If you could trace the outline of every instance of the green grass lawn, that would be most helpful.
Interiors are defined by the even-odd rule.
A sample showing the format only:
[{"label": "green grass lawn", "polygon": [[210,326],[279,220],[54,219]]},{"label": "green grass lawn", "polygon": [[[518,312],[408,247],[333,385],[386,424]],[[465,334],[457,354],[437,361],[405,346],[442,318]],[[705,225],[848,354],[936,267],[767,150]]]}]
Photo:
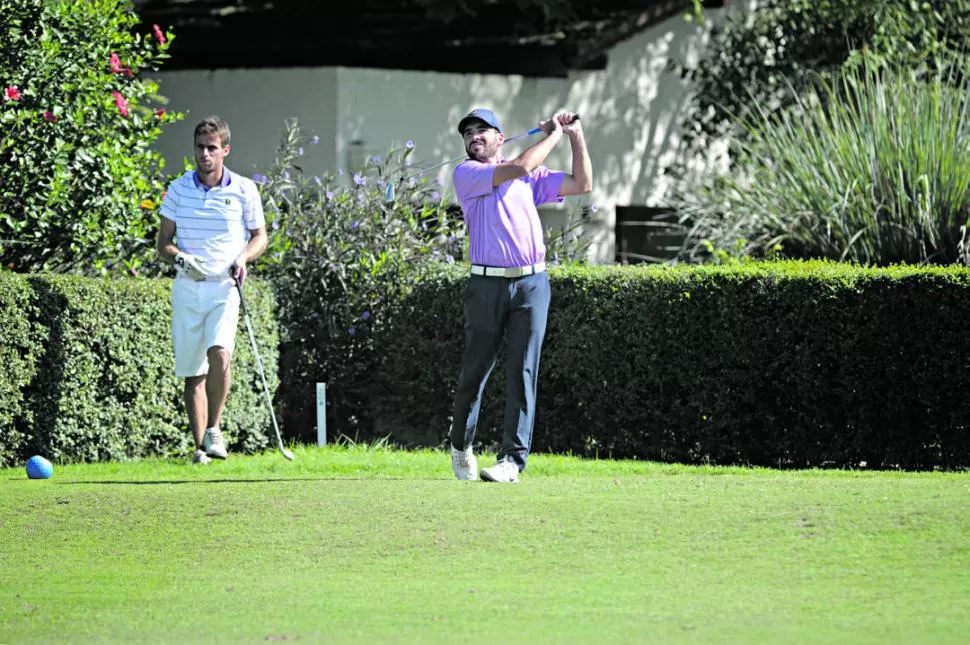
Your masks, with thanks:
[{"label": "green grass lawn", "polygon": [[534,455],[519,485],[454,481],[445,452],[337,447],[295,449],[297,460],[290,463],[274,452],[196,467],[174,461],[56,467],[51,481],[28,481],[22,468],[0,470],[0,643],[248,643],[284,641],[315,643],[840,643],[965,643],[970,633],[970,475],[697,468]]}]

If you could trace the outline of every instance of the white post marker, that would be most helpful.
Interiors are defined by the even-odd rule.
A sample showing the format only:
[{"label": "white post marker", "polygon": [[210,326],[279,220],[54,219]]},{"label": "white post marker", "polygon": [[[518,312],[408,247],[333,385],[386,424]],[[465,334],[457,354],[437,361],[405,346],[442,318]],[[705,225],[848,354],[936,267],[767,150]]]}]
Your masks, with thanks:
[{"label": "white post marker", "polygon": [[316,383],[316,390],[317,412],[317,445],[322,446],[326,445],[326,406],[325,383]]}]

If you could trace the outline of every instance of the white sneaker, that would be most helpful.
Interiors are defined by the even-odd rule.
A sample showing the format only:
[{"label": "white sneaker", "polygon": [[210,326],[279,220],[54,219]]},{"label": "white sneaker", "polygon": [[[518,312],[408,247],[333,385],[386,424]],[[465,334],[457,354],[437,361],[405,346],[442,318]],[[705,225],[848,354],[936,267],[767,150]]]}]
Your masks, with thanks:
[{"label": "white sneaker", "polygon": [[194,454],[192,460],[192,464],[195,465],[199,464],[204,465],[211,463],[211,460],[202,449],[197,449]]},{"label": "white sneaker", "polygon": [[453,446],[451,450],[452,465],[453,471],[457,479],[461,480],[474,481],[478,481],[478,474],[477,461],[474,455],[471,447],[463,451],[455,449]]},{"label": "white sneaker", "polygon": [[227,459],[227,452],[225,448],[221,431],[216,427],[206,429],[203,439],[203,447],[207,456],[222,459]]},{"label": "white sneaker", "polygon": [[487,481],[507,483],[518,483],[519,479],[519,470],[518,466],[515,462],[508,460],[502,460],[495,465],[488,468],[482,469],[481,474],[482,479]]}]

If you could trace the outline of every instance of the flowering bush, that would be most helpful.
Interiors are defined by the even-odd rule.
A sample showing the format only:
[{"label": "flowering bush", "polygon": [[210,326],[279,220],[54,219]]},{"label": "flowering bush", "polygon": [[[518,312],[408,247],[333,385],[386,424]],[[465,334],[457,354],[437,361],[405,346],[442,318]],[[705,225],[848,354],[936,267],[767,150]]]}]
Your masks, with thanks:
[{"label": "flowering bush", "polygon": [[155,82],[141,77],[142,71],[159,69],[173,36],[157,25],[141,28],[129,3],[121,0],[0,0],[0,192],[0,260],[5,268],[26,272],[41,270],[93,274],[116,270],[134,272],[152,261],[157,216],[155,210],[165,184],[162,156],[151,148],[163,124],[182,119],[182,114],[159,107],[164,101]]},{"label": "flowering bush", "polygon": [[[327,384],[329,430],[357,437],[365,413],[371,374],[382,353],[376,338],[392,324],[393,302],[434,265],[452,264],[464,257],[465,232],[462,216],[444,203],[441,185],[416,177],[410,162],[414,147],[410,142],[382,157],[372,157],[360,168],[319,176],[308,176],[301,169],[301,162],[313,149],[316,138],[304,132],[296,119],[286,123],[274,165],[264,174],[255,174],[266,212],[269,247],[253,269],[253,275],[266,277],[276,288],[283,336],[280,351],[280,374],[285,398],[280,405],[286,427],[314,429],[315,382]],[[395,182],[395,200],[386,202],[385,190],[389,181]]]}]

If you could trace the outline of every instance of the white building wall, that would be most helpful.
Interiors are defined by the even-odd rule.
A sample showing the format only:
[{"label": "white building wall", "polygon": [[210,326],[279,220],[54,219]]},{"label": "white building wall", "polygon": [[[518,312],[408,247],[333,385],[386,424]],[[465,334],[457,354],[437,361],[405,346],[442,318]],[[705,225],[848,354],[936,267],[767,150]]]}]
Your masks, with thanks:
[{"label": "white building wall", "polygon": [[[623,42],[609,52],[609,64],[604,71],[578,72],[565,79],[350,68],[319,68],[166,72],[157,74],[161,94],[170,99],[171,108],[190,112],[183,122],[168,127],[157,144],[171,167],[181,167],[182,156],[190,155],[194,123],[211,112],[226,117],[234,131],[229,166],[247,175],[265,169],[272,163],[285,119],[295,117],[322,140],[305,159],[305,170],[313,175],[347,167],[355,141],[367,154],[380,154],[411,139],[417,146],[413,157],[419,164],[442,162],[461,156],[463,148],[455,128],[459,119],[473,107],[489,107],[497,112],[509,137],[528,130],[560,108],[581,113],[594,171],[594,192],[589,196],[568,198],[565,209],[595,203],[597,210],[583,230],[592,238],[591,260],[608,263],[613,261],[615,207],[619,205],[662,205],[666,184],[662,174],[678,143],[676,124],[688,98],[680,78],[665,69],[669,59],[690,60],[700,54],[709,32],[676,16]],[[547,160],[547,166],[568,169],[571,165],[567,139]],[[450,165],[430,176],[438,179],[447,198],[451,192]],[[563,208],[543,211],[547,224],[553,225],[566,219]],[[535,137],[509,144],[508,156],[535,141]],[[721,18],[722,11],[708,12],[709,23]]]},{"label": "white building wall", "polygon": [[176,71],[156,73],[160,94],[168,99],[168,109],[186,112],[186,118],[178,123],[168,125],[155,144],[164,157],[169,171],[182,170],[184,157],[193,157],[193,129],[201,119],[212,114],[220,115],[229,123],[231,131],[231,150],[225,164],[239,173],[249,176],[256,172],[264,172],[273,162],[286,119],[296,117],[304,129],[318,135],[321,141],[306,158],[308,172],[317,173],[336,167],[334,140],[337,121],[337,70],[332,68],[295,68],[291,69],[255,70]]}]

